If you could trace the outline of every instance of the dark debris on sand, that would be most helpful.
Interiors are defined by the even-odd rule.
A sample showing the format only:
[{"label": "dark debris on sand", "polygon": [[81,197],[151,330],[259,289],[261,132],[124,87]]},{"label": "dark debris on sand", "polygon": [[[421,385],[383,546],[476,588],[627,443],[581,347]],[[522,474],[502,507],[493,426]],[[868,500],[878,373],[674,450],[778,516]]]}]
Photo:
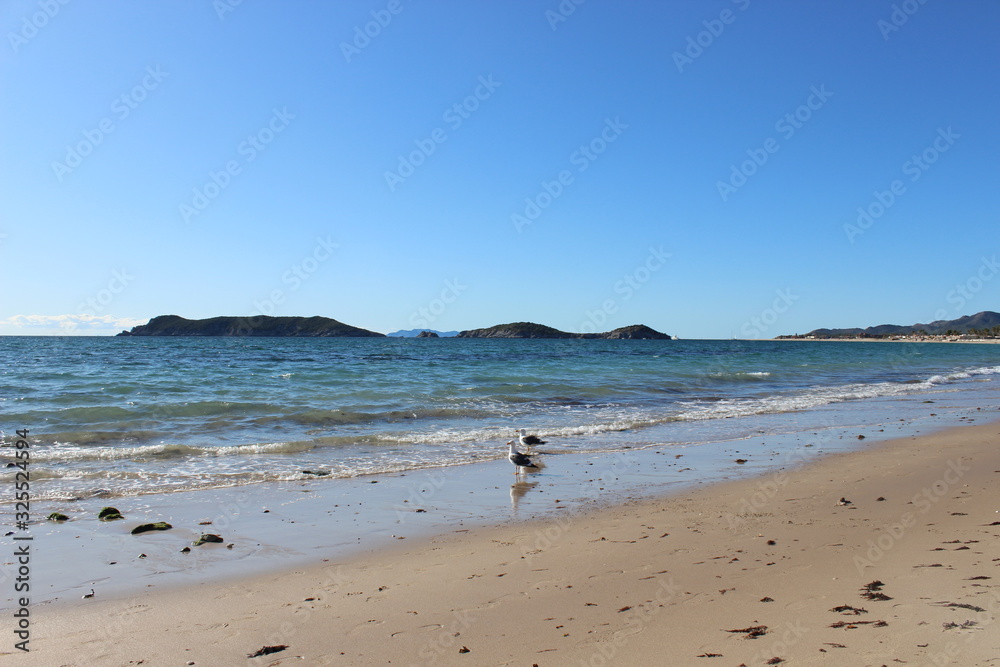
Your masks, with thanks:
[{"label": "dark debris on sand", "polygon": [[737,634],[745,634],[747,639],[755,639],[766,634],[768,629],[767,625],[761,625],[757,626],[751,626],[746,628],[727,630],[727,632]]},{"label": "dark debris on sand", "polygon": [[858,608],[848,605],[842,605],[833,608],[829,611],[853,615],[859,615],[863,613],[869,613],[863,608]]},{"label": "dark debris on sand", "polygon": [[882,588],[885,584],[879,580],[875,580],[863,586],[861,590],[861,595],[866,599],[874,601],[882,601],[891,600],[892,598],[884,593],[880,592]]}]

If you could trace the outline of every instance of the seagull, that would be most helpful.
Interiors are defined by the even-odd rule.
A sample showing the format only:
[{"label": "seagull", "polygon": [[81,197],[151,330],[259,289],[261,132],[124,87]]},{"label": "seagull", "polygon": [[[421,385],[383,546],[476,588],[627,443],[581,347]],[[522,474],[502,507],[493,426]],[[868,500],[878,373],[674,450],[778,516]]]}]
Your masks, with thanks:
[{"label": "seagull", "polygon": [[544,444],[546,442],[533,435],[529,435],[526,433],[526,429],[519,429],[519,440],[521,445],[527,448],[533,445]]},{"label": "seagull", "polygon": [[520,468],[537,468],[539,467],[532,463],[529,457],[522,453],[517,451],[515,447],[515,441],[512,440],[507,443],[509,447],[509,453],[508,458],[515,467],[515,475],[517,475]]}]

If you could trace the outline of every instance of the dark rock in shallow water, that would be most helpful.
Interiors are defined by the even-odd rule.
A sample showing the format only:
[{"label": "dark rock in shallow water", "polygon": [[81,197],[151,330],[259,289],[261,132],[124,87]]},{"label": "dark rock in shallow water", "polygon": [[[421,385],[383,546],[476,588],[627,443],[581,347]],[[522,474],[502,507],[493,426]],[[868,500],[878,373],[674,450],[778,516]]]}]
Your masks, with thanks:
[{"label": "dark rock in shallow water", "polygon": [[172,525],[166,522],[160,522],[143,524],[134,528],[130,533],[134,535],[152,531],[162,531],[171,529]]},{"label": "dark rock in shallow water", "polygon": [[223,543],[224,539],[220,536],[216,534],[202,534],[200,538],[192,544],[195,546],[200,546],[206,543]]},{"label": "dark rock in shallow water", "polygon": [[126,518],[115,507],[103,507],[98,514],[98,518],[103,521],[111,521]]},{"label": "dark rock in shallow water", "polygon": [[56,512],[50,514],[47,518],[50,521],[63,522],[69,520],[69,516]]},{"label": "dark rock in shallow water", "polygon": [[317,470],[307,470],[309,469],[301,471],[304,474],[319,476],[329,476],[331,473],[331,471]]}]

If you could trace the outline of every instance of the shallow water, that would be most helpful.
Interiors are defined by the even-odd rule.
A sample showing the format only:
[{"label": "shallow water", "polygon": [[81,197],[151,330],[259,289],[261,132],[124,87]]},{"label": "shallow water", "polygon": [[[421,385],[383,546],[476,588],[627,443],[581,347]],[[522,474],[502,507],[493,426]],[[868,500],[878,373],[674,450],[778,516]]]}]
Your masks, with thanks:
[{"label": "shallow water", "polygon": [[[1000,371],[1000,348],[993,345],[766,341],[620,341],[588,340],[0,337],[0,429],[9,448],[16,429],[30,429],[32,492],[34,499],[108,498],[317,478],[324,480],[502,459],[516,428],[526,428],[548,440],[547,451],[609,453],[660,445],[677,446],[744,439],[762,433],[791,434],[896,419],[918,418],[936,410],[967,408],[994,400]],[[13,460],[12,449],[3,449],[3,463]]]}]

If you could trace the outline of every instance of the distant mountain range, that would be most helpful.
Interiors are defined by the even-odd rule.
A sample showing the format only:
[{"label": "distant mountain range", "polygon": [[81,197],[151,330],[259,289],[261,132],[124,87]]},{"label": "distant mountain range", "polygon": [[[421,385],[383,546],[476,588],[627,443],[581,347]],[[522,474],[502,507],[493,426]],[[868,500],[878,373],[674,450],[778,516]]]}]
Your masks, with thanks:
[{"label": "distant mountain range", "polygon": [[439,337],[454,337],[458,335],[459,331],[441,331],[425,329],[412,329],[408,330],[401,330],[385,334],[389,337],[418,337],[423,332],[428,331],[435,334]]},{"label": "distant mountain range", "polygon": [[519,322],[494,326],[488,328],[463,331],[458,334],[458,338],[528,338],[551,339],[656,339],[671,340],[671,336],[654,330],[644,325],[635,325],[619,328],[609,332],[601,333],[573,333],[561,331],[544,325],[526,322]]},{"label": "distant mountain range", "polygon": [[952,320],[939,320],[925,324],[919,323],[907,326],[886,324],[864,328],[829,329],[823,328],[814,330],[806,334],[793,336],[782,336],[779,338],[802,338],[806,337],[823,338],[845,338],[868,337],[875,338],[898,335],[908,335],[922,333],[933,335],[975,333],[985,335],[1000,335],[1000,313],[989,311],[983,311],[973,315],[965,316]]},{"label": "distant mountain range", "polygon": [[174,315],[153,317],[147,324],[134,327],[129,331],[123,331],[117,336],[242,336],[265,337],[385,337],[383,334],[351,326],[329,318],[321,317],[275,317],[263,316],[241,317],[218,317],[206,319],[192,320]]}]

